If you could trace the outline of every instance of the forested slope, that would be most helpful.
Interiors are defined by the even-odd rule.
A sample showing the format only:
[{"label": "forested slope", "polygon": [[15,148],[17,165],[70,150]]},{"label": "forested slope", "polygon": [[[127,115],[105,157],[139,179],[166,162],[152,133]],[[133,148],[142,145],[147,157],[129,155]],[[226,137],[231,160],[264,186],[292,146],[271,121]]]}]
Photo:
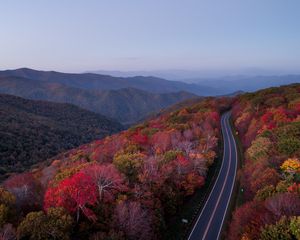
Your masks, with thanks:
[{"label": "forested slope", "polygon": [[[102,140],[95,141],[60,155],[49,166],[13,176],[4,182],[2,191],[4,197],[0,198],[0,203],[7,214],[0,213],[0,227],[13,235],[17,233],[20,239],[94,239],[162,239],[165,231],[165,224],[167,219],[174,215],[186,197],[191,195],[204,185],[208,169],[214,161],[217,151],[217,142],[220,135],[220,111],[225,109],[228,104],[224,99],[206,99],[191,106],[182,108],[174,112],[164,114],[154,119]],[[32,228],[38,224],[39,228]]]},{"label": "forested slope", "polygon": [[[163,239],[166,228],[166,220],[174,216],[187,197],[191,195],[205,183],[207,171],[212,164],[217,154],[217,141],[220,137],[220,113],[232,105],[234,123],[244,148],[245,161],[238,175],[243,193],[243,204],[237,208],[233,215],[228,234],[228,239],[299,239],[300,215],[300,85],[296,84],[277,88],[271,88],[253,93],[247,93],[233,98],[210,98],[201,100],[164,112],[150,120],[120,133],[86,144],[57,156],[51,164],[26,173],[18,174],[7,179],[2,185],[0,203],[2,210],[0,214],[0,225],[3,231],[18,235],[20,239],[45,239],[49,238],[68,239],[128,239],[132,240],[143,239]],[[32,229],[35,224],[40,227]]]},{"label": "forested slope", "polygon": [[300,239],[300,133],[300,84],[293,85],[275,88],[271,88],[254,93],[244,94],[237,98],[233,108],[234,122],[244,147],[245,162],[243,167],[239,174],[242,188],[244,192],[244,199],[245,203],[236,210],[234,214],[229,233],[229,239]]},{"label": "forested slope", "polygon": [[43,101],[37,101],[29,100],[9,95],[0,94],[0,167],[0,175],[3,177],[6,173],[18,171],[23,171],[36,163],[47,159],[54,156],[59,153],[78,146],[122,130],[122,125],[105,117],[95,113],[87,111],[70,104],[62,104]]}]

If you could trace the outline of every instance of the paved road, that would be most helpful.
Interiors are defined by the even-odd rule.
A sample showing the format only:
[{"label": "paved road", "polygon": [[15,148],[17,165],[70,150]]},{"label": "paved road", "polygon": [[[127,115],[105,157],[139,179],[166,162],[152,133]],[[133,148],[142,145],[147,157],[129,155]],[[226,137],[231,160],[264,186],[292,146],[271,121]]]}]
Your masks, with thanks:
[{"label": "paved road", "polygon": [[236,175],[237,167],[237,150],[235,141],[229,124],[230,112],[226,112],[226,113],[222,115],[221,121],[222,131],[224,142],[224,148],[222,164],[220,169],[219,174],[216,180],[209,196],[192,230],[188,239],[191,240],[212,240],[219,239],[226,214],[229,204],[232,193]]}]

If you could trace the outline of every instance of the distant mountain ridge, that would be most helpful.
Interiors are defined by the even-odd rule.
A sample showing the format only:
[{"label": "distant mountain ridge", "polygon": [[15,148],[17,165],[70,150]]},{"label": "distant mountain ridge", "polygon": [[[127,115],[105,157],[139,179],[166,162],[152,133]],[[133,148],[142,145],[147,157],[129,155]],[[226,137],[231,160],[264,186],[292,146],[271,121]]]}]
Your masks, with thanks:
[{"label": "distant mountain ridge", "polygon": [[199,85],[204,86],[213,87],[218,86],[218,89],[222,92],[221,95],[227,95],[231,93],[239,91],[252,92],[262,89],[270,87],[277,87],[290,84],[296,83],[300,83],[300,75],[295,74],[295,75],[289,74],[291,75],[286,75],[252,76],[231,76],[219,78],[198,78],[187,80]]},{"label": "distant mountain ridge", "polygon": [[255,68],[236,70],[234,75],[231,71],[217,71],[219,70],[211,71],[198,70],[193,71],[183,70],[175,70],[139,71],[100,71],[90,71],[91,73],[106,74],[118,77],[133,76],[137,75],[146,76],[151,75],[170,80],[174,80],[197,85],[203,87],[210,88],[215,90],[213,95],[231,95],[231,93],[239,91],[253,92],[263,88],[274,87],[295,83],[300,83],[300,75],[297,71],[295,74],[291,74],[286,71],[272,71],[264,69]]},{"label": "distant mountain ridge", "polygon": [[29,79],[29,78],[9,76],[10,77],[0,77],[0,93],[4,93],[18,96],[30,99],[39,100],[45,100],[49,101],[71,103],[81,107],[104,115],[116,119],[124,124],[131,124],[151,113],[179,102],[187,99],[196,97],[197,96],[183,91],[174,93],[152,93],[137,89],[131,88],[112,90],[104,90],[77,88],[54,81],[46,81]]},{"label": "distant mountain ridge", "polygon": [[[181,91],[186,91],[201,96],[207,96],[226,95],[238,91],[255,91],[264,88],[289,84],[300,82],[300,74],[271,75],[235,75],[220,77],[209,77],[181,78],[181,81],[177,76],[176,81],[172,81],[159,77],[155,77],[151,76],[154,72],[147,72],[139,71],[129,74],[130,77],[121,77],[123,72],[108,71],[104,71],[80,73],[75,74],[71,73],[64,73],[52,71],[39,71],[27,68],[19,68],[21,69],[0,71],[0,76],[11,76],[22,77],[46,82],[59,83],[78,88],[104,90],[115,90],[123,88],[134,88],[155,93],[165,93]],[[142,74],[142,76],[132,76],[133,73]],[[146,76],[145,73],[149,73],[150,76]],[[116,74],[113,76],[107,75],[109,74]]]},{"label": "distant mountain ridge", "polygon": [[14,96],[4,94],[0,94],[0,176],[10,172],[23,170],[38,162],[54,156],[59,153],[78,146],[122,130],[123,126],[119,123],[103,116],[80,108],[70,104],[55,103],[51,102],[30,100]]},{"label": "distant mountain ridge", "polygon": [[146,77],[142,76],[128,77],[114,77],[107,75],[103,75],[92,73],[64,73],[53,71],[39,71],[27,68],[19,68],[21,69],[0,71],[0,77],[9,77],[7,76],[21,77],[50,83],[60,83],[71,87],[80,88],[88,90],[116,90],[124,88],[134,88],[154,93],[166,93],[182,91],[190,92],[197,95],[204,96],[214,95],[218,94],[218,90],[212,87],[203,86],[176,81],[171,81],[160,78],[150,76]]}]

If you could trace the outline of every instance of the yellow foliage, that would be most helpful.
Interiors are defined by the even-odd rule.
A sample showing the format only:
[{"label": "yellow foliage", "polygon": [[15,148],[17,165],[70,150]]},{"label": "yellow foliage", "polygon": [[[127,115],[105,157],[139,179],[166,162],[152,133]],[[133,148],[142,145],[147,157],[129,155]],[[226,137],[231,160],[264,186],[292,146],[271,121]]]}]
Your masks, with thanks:
[{"label": "yellow foliage", "polygon": [[295,173],[300,171],[300,161],[296,158],[290,158],[286,160],[285,160],[283,164],[282,164],[280,168],[284,171],[290,173]]},{"label": "yellow foliage", "polygon": [[259,137],[253,141],[250,147],[248,148],[246,153],[248,158],[254,161],[262,161],[267,159],[268,157],[268,152],[272,144],[270,140],[267,138],[263,137]]},{"label": "yellow foliage", "polygon": [[0,189],[0,204],[3,204],[7,206],[11,206],[14,205],[16,200],[14,195],[9,192],[3,188],[1,186]]},{"label": "yellow foliage", "polygon": [[236,120],[235,124],[238,125],[246,119],[248,119],[251,115],[251,113],[249,112],[244,112],[240,115],[242,116],[239,116]]}]

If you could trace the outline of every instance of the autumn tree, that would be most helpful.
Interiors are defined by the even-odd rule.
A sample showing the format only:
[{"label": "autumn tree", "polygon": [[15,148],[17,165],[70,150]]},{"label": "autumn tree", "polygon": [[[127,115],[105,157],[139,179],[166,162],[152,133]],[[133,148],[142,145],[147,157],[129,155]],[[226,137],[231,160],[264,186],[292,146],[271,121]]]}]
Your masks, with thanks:
[{"label": "autumn tree", "polygon": [[292,234],[297,238],[295,239],[300,239],[300,216],[293,216],[290,220],[290,230]]},{"label": "autumn tree", "polygon": [[14,240],[18,239],[16,237],[16,231],[12,224],[6,224],[1,228],[0,229],[0,240]]},{"label": "autumn tree", "polygon": [[142,170],[139,174],[139,180],[144,184],[145,184],[151,188],[156,187],[160,187],[163,183],[166,177],[167,176],[164,176],[160,168],[160,162],[158,158],[153,156],[146,158],[145,161],[143,163]]},{"label": "autumn tree", "polygon": [[287,138],[283,138],[278,141],[278,148],[279,152],[286,155],[287,156],[291,156],[298,151],[299,151],[300,147],[300,142],[299,138],[293,137],[289,137]]},{"label": "autumn tree", "polygon": [[47,192],[45,194],[44,207],[46,210],[52,207],[61,207],[65,208],[68,212],[76,214],[76,219],[78,223],[81,211],[88,219],[94,220],[97,218],[93,212],[89,207],[95,205],[97,200],[97,187],[92,178],[89,176],[81,172],[79,172],[71,177],[64,180],[59,183],[58,186],[48,188]]},{"label": "autumn tree", "polygon": [[160,154],[165,152],[169,150],[170,150],[171,146],[171,137],[170,132],[164,131],[159,131],[152,136],[151,140],[151,144],[153,148],[155,153]]},{"label": "autumn tree", "polygon": [[8,222],[9,218],[13,217],[12,216],[12,213],[14,209],[16,200],[14,195],[13,195],[9,192],[3,188],[0,187],[0,227],[1,227],[6,223]]},{"label": "autumn tree", "polygon": [[251,112],[247,111],[243,112],[242,111],[241,115],[237,116],[236,115],[241,112],[236,112],[234,116],[236,117],[235,124],[235,125],[238,130],[239,134],[243,136],[247,131],[249,125],[253,116],[253,114]]},{"label": "autumn tree", "polygon": [[205,177],[207,173],[210,163],[213,163],[213,159],[207,159],[204,154],[197,151],[192,151],[189,155],[190,160],[192,165],[193,170],[195,171],[201,176]]},{"label": "autumn tree", "polygon": [[278,221],[281,216],[296,216],[300,215],[300,199],[298,195],[293,193],[280,193],[266,200],[265,205],[265,207],[278,219]]},{"label": "autumn tree", "polygon": [[287,188],[288,192],[293,193],[299,193],[300,195],[300,184],[294,183],[292,185]]},{"label": "autumn tree", "polygon": [[252,144],[251,143],[255,138],[260,128],[260,124],[258,120],[254,118],[253,117],[250,123],[250,124],[246,133],[242,139],[244,146],[248,147]]},{"label": "autumn tree", "polygon": [[285,217],[287,216],[282,216],[281,219],[274,224],[266,225],[263,229],[260,236],[260,239],[264,240],[283,239],[300,239],[300,218],[299,216],[295,216],[290,218]]},{"label": "autumn tree", "polygon": [[126,153],[119,153],[117,154],[116,154],[113,160],[113,163],[119,171],[127,176],[130,182],[131,181],[132,182],[136,180],[138,173],[142,165],[142,160],[143,162],[144,155],[140,153],[132,153],[134,154]]},{"label": "autumn tree", "polygon": [[296,158],[290,158],[286,160],[285,160],[281,166],[280,168],[284,173],[287,178],[292,178],[296,175],[294,174],[300,174],[300,161]]},{"label": "autumn tree", "polygon": [[53,162],[50,166],[46,167],[42,170],[40,179],[41,185],[45,188],[49,182],[55,175],[57,173],[59,164],[60,164],[59,161],[53,161]]},{"label": "autumn tree", "polygon": [[116,135],[110,136],[101,141],[97,144],[95,145],[91,155],[91,159],[93,160],[101,163],[106,162],[110,162],[114,155],[123,148],[126,142],[128,141],[123,134],[118,134],[120,135]]},{"label": "autumn tree", "polygon": [[60,240],[68,240],[70,235],[71,228],[73,223],[71,216],[67,214],[63,208],[49,208],[45,214],[43,211],[29,213],[25,218],[19,225],[17,230],[18,234],[18,238],[22,239],[39,240],[55,239]]},{"label": "autumn tree", "polygon": [[4,187],[15,196],[16,200],[16,203],[19,208],[21,208],[26,211],[38,208],[40,206],[41,198],[42,198],[41,193],[41,188],[39,183],[31,173],[21,173],[23,174],[18,174],[11,177],[4,182]]},{"label": "autumn tree", "polygon": [[265,240],[282,239],[293,239],[292,235],[289,228],[289,222],[286,216],[284,216],[275,224],[273,224],[265,226],[262,231],[260,237],[261,240]]},{"label": "autumn tree", "polygon": [[189,171],[190,163],[189,159],[185,156],[184,156],[181,154],[180,153],[174,161],[176,168],[176,170],[177,174],[182,175],[180,174],[185,174]]},{"label": "autumn tree", "polygon": [[131,138],[133,142],[139,145],[146,145],[148,142],[148,136],[143,134],[139,131],[137,132],[133,135],[132,136]]},{"label": "autumn tree", "polygon": [[[276,185],[278,182],[280,178],[279,179],[279,174],[274,169],[270,168],[265,168],[259,173],[257,170],[256,174],[253,174],[250,184],[250,188],[253,193],[255,193],[259,190],[268,185]],[[258,177],[259,176],[261,177]]]},{"label": "autumn tree", "polygon": [[252,142],[251,146],[247,149],[246,156],[248,156],[249,159],[255,161],[265,161],[267,158],[268,160],[268,152],[270,151],[272,144],[272,143],[269,138],[263,137],[258,137]]},{"label": "autumn tree", "polygon": [[268,214],[266,208],[259,202],[251,201],[244,204],[236,209],[233,214],[233,218],[230,225],[228,239],[232,240],[241,239],[243,235],[248,237],[245,239],[259,239],[260,233],[260,227],[270,223],[269,218],[265,216]]},{"label": "autumn tree", "polygon": [[88,167],[82,170],[84,174],[85,174],[91,177],[93,181],[97,186],[98,187],[99,199],[101,201],[108,201],[108,202],[114,199],[115,194],[121,191],[126,190],[125,182],[123,177],[115,167],[111,164],[103,165],[96,164]]},{"label": "autumn tree", "polygon": [[264,200],[268,198],[273,196],[276,192],[276,190],[274,186],[272,185],[268,185],[258,190],[255,196],[255,200],[263,201]]},{"label": "autumn tree", "polygon": [[153,233],[151,227],[151,216],[147,210],[144,210],[141,205],[137,202],[127,201],[129,202],[122,202],[117,205],[115,212],[115,218],[118,226],[124,233],[126,239],[133,240],[143,239],[147,240],[149,239],[153,239]]},{"label": "autumn tree", "polygon": [[203,186],[205,182],[204,177],[202,176],[200,176],[196,173],[190,172],[192,173],[187,174],[187,175],[183,183],[182,184],[184,191],[185,189],[185,194],[186,196],[191,195],[194,193],[195,189],[197,189]]}]

